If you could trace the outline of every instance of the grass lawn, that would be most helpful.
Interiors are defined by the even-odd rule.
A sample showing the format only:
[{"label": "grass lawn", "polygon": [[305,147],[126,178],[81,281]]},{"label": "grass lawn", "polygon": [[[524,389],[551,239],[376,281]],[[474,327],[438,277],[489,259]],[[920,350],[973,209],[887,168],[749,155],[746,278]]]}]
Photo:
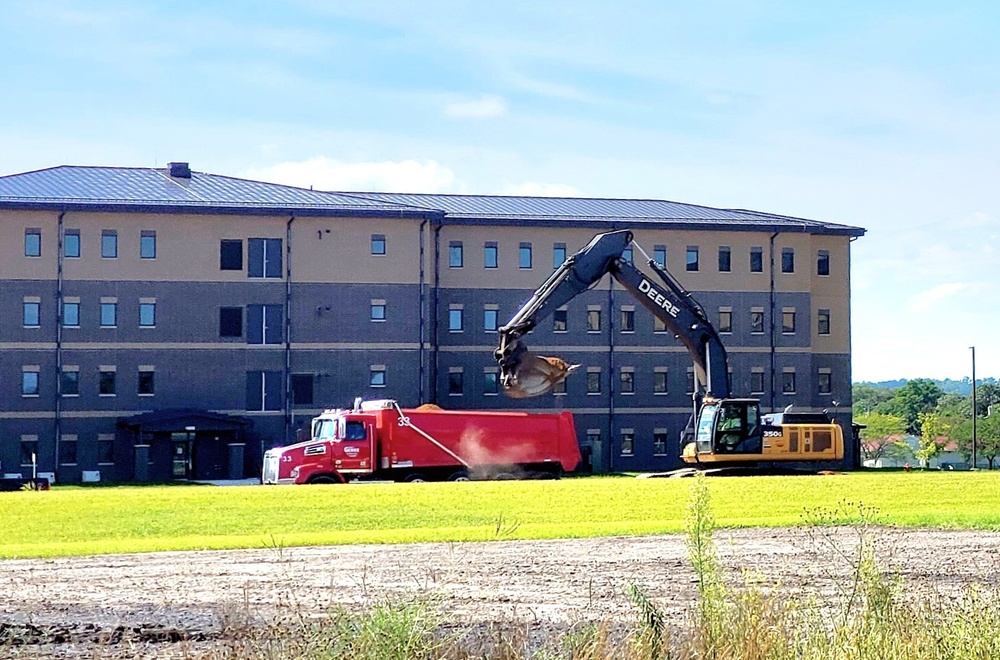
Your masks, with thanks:
[{"label": "grass lawn", "polygon": [[[529,539],[681,532],[691,480],[595,477],[555,481],[383,484],[281,487],[143,487],[57,488],[51,491],[0,493],[0,558],[52,556],[174,550],[242,548],[323,544]],[[884,522],[899,525],[1000,529],[1000,471],[996,472],[862,472],[828,476],[735,477],[708,479],[716,521],[723,527],[803,525],[803,513],[848,502],[874,507]]]}]

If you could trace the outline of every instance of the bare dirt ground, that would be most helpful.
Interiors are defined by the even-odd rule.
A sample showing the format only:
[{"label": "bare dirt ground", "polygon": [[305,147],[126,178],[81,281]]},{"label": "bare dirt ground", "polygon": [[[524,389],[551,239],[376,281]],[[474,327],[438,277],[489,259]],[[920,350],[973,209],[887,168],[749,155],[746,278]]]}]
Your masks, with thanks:
[{"label": "bare dirt ground", "polygon": [[[336,604],[350,605],[433,595],[450,620],[471,625],[518,621],[541,629],[565,627],[571,621],[624,621],[634,614],[623,588],[633,581],[672,616],[682,616],[694,601],[695,587],[682,535],[541,541],[284,548],[238,551],[164,553],[0,562],[0,657],[199,657],[222,644],[220,631],[235,619],[250,616],[259,622],[289,612],[312,614]],[[744,583],[749,570],[757,583],[834,598],[857,545],[858,531],[839,527],[817,534],[798,529],[718,530],[715,539],[723,565],[734,582]],[[911,594],[953,595],[976,583],[1000,589],[1000,532],[874,529],[881,565],[901,576]]]}]

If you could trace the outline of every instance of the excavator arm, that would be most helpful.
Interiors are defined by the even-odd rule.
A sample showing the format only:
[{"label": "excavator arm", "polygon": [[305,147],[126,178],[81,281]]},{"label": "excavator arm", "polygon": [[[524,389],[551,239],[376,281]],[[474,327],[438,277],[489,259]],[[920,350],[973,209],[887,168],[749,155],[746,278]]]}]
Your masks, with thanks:
[{"label": "excavator arm", "polygon": [[500,368],[500,380],[505,393],[517,399],[546,393],[575,368],[556,358],[546,358],[529,353],[521,338],[554,311],[599,282],[608,273],[658,318],[685,346],[693,359],[698,390],[717,398],[729,397],[727,355],[717,332],[702,308],[668,272],[648,258],[647,264],[660,280],[657,284],[622,256],[634,237],[631,231],[621,230],[596,235],[583,249],[571,256],[536,290],[532,296],[499,331],[499,345],[493,354]]}]

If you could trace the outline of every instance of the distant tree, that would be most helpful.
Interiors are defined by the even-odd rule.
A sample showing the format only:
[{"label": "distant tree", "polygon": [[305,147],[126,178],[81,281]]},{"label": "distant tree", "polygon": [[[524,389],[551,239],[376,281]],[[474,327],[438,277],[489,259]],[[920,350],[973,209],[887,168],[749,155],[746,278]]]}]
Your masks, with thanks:
[{"label": "distant tree", "polygon": [[855,415],[866,414],[874,411],[881,405],[890,400],[893,396],[893,390],[887,387],[879,386],[868,383],[857,383],[852,386],[852,392],[853,410]]},{"label": "distant tree", "polygon": [[865,426],[861,431],[862,445],[862,451],[864,458],[876,464],[882,457],[904,460],[911,454],[910,447],[901,438],[905,433],[905,422],[901,417],[877,412],[855,415],[854,421]]},{"label": "distant tree", "polygon": [[967,396],[954,392],[947,392],[938,401],[935,411],[945,417],[960,419],[971,419],[971,408],[972,410],[971,395]]},{"label": "distant tree", "polygon": [[[986,460],[990,470],[994,469],[997,460],[1000,455],[1000,412],[992,415],[977,419],[976,438],[976,458]],[[957,442],[961,455],[969,462],[972,458],[972,425],[971,420],[963,420],[953,431],[952,436]]]},{"label": "distant tree", "polygon": [[977,412],[980,417],[985,417],[990,414],[991,405],[994,413],[1000,412],[1000,384],[988,382],[979,383],[977,378],[977,396],[976,398]]},{"label": "distant tree", "polygon": [[917,452],[917,457],[924,465],[928,465],[931,459],[939,455],[950,438],[951,428],[938,413],[923,412],[918,414],[918,421],[920,429],[920,447]]},{"label": "distant tree", "polygon": [[942,390],[934,381],[927,379],[915,379],[909,381],[895,392],[890,400],[880,406],[878,412],[892,414],[902,417],[906,422],[907,432],[914,435],[923,435],[919,418],[921,413],[930,413],[935,410],[938,402],[944,394]]}]

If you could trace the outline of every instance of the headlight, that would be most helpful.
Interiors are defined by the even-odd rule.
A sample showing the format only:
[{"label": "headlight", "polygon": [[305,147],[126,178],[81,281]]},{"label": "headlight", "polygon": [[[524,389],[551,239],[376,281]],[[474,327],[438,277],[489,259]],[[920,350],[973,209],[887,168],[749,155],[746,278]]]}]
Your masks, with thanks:
[{"label": "headlight", "polygon": [[292,469],[290,475],[293,479],[298,477],[300,469],[301,468],[297,467]]}]

